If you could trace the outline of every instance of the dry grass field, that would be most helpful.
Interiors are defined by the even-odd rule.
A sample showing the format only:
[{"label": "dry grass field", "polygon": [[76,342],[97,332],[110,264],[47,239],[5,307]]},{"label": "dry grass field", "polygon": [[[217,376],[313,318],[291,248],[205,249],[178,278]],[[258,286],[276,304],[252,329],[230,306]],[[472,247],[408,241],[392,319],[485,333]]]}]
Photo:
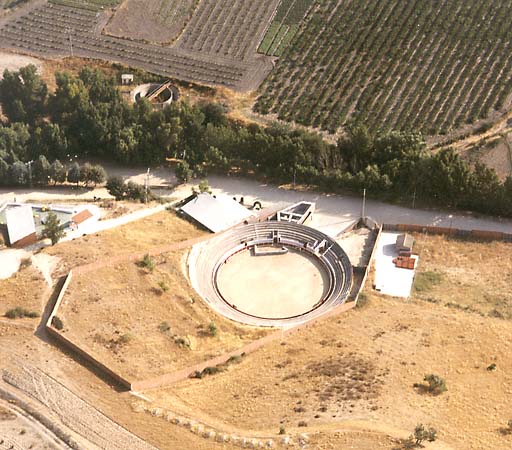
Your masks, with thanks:
[{"label": "dry grass field", "polygon": [[[36,312],[40,315],[44,307],[44,301],[47,301],[44,297],[47,287],[46,283],[40,272],[31,266],[21,267],[21,270],[11,277],[4,280],[0,280],[0,316],[4,316],[7,311],[17,307],[21,307],[31,312]],[[38,319],[23,318],[23,321],[29,321],[36,323]]]},{"label": "dry grass field", "polygon": [[[497,242],[485,243],[456,240],[440,236],[416,235],[416,251],[421,255],[413,296],[407,301],[384,297],[372,290],[370,278],[361,307],[306,327],[295,334],[272,343],[230,365],[220,372],[197,379],[187,379],[169,388],[144,393],[150,400],[149,407],[161,407],[228,433],[270,435],[277,440],[280,429],[295,437],[301,432],[309,435],[308,449],[401,449],[400,440],[408,437],[420,422],[438,430],[438,440],[424,447],[428,449],[511,449],[512,437],[501,432],[512,417],[512,340],[510,283],[512,274],[512,244]],[[183,251],[156,257],[153,272],[132,262],[74,277],[61,310],[68,337],[81,339],[92,352],[129,376],[151,376],[188,365],[238,346],[261,335],[261,331],[239,326],[220,318],[203,303],[190,288],[183,272]],[[23,328],[8,327],[3,319],[0,325],[0,359],[8,364],[10,354],[22,356],[24,362],[39,366],[124,427],[161,449],[231,449],[235,446],[198,437],[186,429],[132,408],[143,400],[114,390],[87,368]],[[63,268],[100,258],[199,236],[202,232],[167,211],[138,222],[69,243],[60,244],[46,251],[63,258]],[[20,291],[8,280],[2,282],[2,290],[18,300],[16,305],[35,309],[41,299],[28,293],[42,291],[44,280],[38,280],[31,266],[17,274]],[[445,379],[448,391],[434,396],[415,386],[430,372]],[[219,333],[212,337],[208,324],[214,320]]]},{"label": "dry grass field", "polygon": [[[186,380],[172,388],[147,393],[155,405],[193,417],[231,432],[252,431],[277,434],[282,425],[290,433],[308,432],[313,435],[314,448],[344,448],[341,443],[362,449],[389,448],[397,448],[398,440],[407,437],[418,423],[432,426],[439,431],[439,442],[427,448],[470,448],[487,449],[510,448],[512,439],[499,431],[512,416],[511,360],[508,356],[512,350],[512,328],[509,321],[494,317],[493,309],[501,306],[504,316],[510,305],[510,267],[512,244],[455,241],[436,236],[416,236],[421,259],[417,289],[412,301],[395,300],[380,295],[367,288],[363,307],[316,324],[280,342],[274,342],[221,373],[198,380]],[[431,372],[446,379],[448,391],[438,396],[432,396],[412,386]],[[438,284],[428,283],[423,275],[435,271],[446,274]],[[426,295],[437,296],[439,302],[420,300]],[[210,401],[211,397],[224,399],[222,404]],[[501,264],[501,273],[495,270],[501,257]],[[487,370],[491,364],[496,364],[496,370]],[[481,295],[487,291],[486,301]]]},{"label": "dry grass field", "polygon": [[[130,262],[113,267],[108,267],[73,277],[59,311],[59,316],[65,323],[64,334],[122,375],[132,380],[154,377],[190,366],[235,349],[266,334],[265,330],[238,325],[218,315],[199,299],[184,275],[186,253],[174,252],[155,258],[156,267],[151,271],[139,266],[137,262]],[[212,332],[212,322],[217,330]]]},{"label": "dry grass field", "polygon": [[453,239],[442,236],[428,236],[416,235],[416,244],[415,249],[420,255],[419,269],[417,274],[414,288],[413,299],[426,301],[464,310],[485,316],[508,319],[512,319],[512,243],[496,242],[472,242]]},{"label": "dry grass field", "polygon": [[86,236],[73,241],[60,243],[59,245],[45,249],[48,254],[62,258],[59,270],[59,274],[64,274],[71,268],[121,254],[127,254],[167,245],[177,242],[205,235],[206,233],[185,220],[179,218],[172,212],[164,211],[140,220],[92,235]]}]

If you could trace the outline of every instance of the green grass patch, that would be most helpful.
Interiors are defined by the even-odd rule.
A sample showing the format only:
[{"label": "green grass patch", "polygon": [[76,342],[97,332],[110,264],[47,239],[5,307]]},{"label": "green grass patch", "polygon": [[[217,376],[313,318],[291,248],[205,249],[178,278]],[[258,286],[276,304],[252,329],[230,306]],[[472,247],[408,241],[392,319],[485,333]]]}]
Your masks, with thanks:
[{"label": "green grass patch", "polygon": [[414,288],[415,292],[425,292],[430,290],[441,283],[443,279],[443,274],[433,271],[426,271],[417,273],[415,279],[414,284]]}]

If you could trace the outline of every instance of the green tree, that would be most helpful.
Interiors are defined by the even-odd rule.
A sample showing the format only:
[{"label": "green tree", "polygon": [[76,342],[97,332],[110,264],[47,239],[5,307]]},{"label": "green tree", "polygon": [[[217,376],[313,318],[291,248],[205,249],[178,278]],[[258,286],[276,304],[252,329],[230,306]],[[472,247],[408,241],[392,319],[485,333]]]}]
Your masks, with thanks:
[{"label": "green tree", "polygon": [[23,162],[19,161],[15,161],[9,168],[9,178],[11,183],[18,186],[27,185],[29,181],[29,175],[27,166]]},{"label": "green tree", "polygon": [[66,176],[66,171],[64,167],[61,162],[57,159],[51,164],[49,171],[50,178],[53,180],[54,184],[61,183],[65,182]]},{"label": "green tree", "polygon": [[35,159],[39,155],[44,154],[48,159],[61,158],[65,158],[69,150],[68,141],[65,132],[58,124],[50,123],[44,123],[43,125],[34,129],[31,135],[29,146],[30,148],[31,157]]},{"label": "green tree", "polygon": [[[132,181],[128,181],[125,186],[126,197],[130,199],[137,200],[141,201],[139,202],[144,202],[146,198],[146,192],[144,186],[143,186]],[[148,197],[150,197],[150,193],[148,191]]]},{"label": "green tree", "polygon": [[37,68],[32,64],[22,68],[18,71],[10,71],[6,69],[0,82],[0,99],[3,111],[11,122],[21,122],[33,124],[40,120],[46,113],[46,103],[48,92],[47,86],[41,79],[37,72]]},{"label": "green tree", "polygon": [[43,236],[51,240],[52,245],[54,245],[60,241],[66,234],[61,224],[59,219],[55,213],[49,212],[46,217],[43,230]]},{"label": "green tree", "polygon": [[177,178],[180,183],[187,183],[192,177],[192,171],[190,168],[189,164],[185,161],[180,161],[177,165],[175,171],[176,178]]},{"label": "green tree", "polygon": [[107,176],[105,169],[100,165],[98,164],[91,167],[89,176],[90,180],[94,185],[95,186],[102,183],[106,180]]},{"label": "green tree", "polygon": [[91,177],[92,179],[92,173],[93,167],[90,163],[86,162],[80,168],[80,181],[84,183],[85,186],[87,186],[92,182]]},{"label": "green tree", "polygon": [[109,176],[107,182],[106,187],[109,194],[115,197],[116,200],[122,200],[125,194],[125,186],[123,178],[118,176]]},{"label": "green tree", "polygon": [[45,185],[49,183],[50,173],[50,164],[47,159],[44,155],[40,155],[34,162],[32,166],[32,178],[34,182],[41,185]]},{"label": "green tree", "polygon": [[4,159],[0,158],[0,185],[4,185],[4,186],[9,184],[9,165]]},{"label": "green tree", "polygon": [[25,161],[29,160],[29,152],[30,130],[28,125],[21,123],[14,123],[7,127],[3,126],[0,126],[0,151],[16,156],[14,159],[19,159]]},{"label": "green tree", "polygon": [[67,178],[68,182],[72,183],[76,183],[78,185],[81,179],[81,170],[80,166],[76,161],[69,166],[67,173]]}]

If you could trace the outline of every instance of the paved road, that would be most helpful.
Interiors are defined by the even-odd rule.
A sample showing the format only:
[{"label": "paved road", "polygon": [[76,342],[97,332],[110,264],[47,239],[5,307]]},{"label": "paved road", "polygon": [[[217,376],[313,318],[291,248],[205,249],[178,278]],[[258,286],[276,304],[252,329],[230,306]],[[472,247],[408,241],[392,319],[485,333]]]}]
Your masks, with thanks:
[{"label": "paved road", "polygon": [[[323,194],[315,192],[300,192],[283,189],[273,185],[265,184],[253,180],[240,178],[220,176],[211,176],[207,178],[215,194],[225,194],[232,197],[236,196],[238,201],[242,195],[246,204],[259,200],[264,207],[285,205],[302,200],[316,202],[316,210],[314,224],[325,233],[334,236],[344,229],[348,224],[360,217],[362,206],[362,199],[344,195]],[[407,208],[367,199],[366,206],[366,215],[371,217],[379,223],[401,223],[440,226],[464,229],[477,229],[495,231],[512,232],[512,220],[508,219],[479,218],[460,214],[452,214],[445,212]],[[186,185],[178,188],[174,195],[179,198],[189,195],[191,191],[191,185]]]},{"label": "paved road", "polygon": [[[209,176],[208,180],[215,193],[222,193],[238,199],[243,195],[246,205],[260,199],[264,207],[281,206],[302,200],[316,202],[317,210],[315,221],[318,228],[332,236],[336,235],[348,224],[360,216],[362,202],[360,198],[343,195],[322,194],[314,192],[301,192],[288,190],[249,179],[224,176]],[[368,199],[366,206],[366,214],[381,223],[403,223],[452,227],[463,229],[478,229],[496,231],[512,232],[512,220],[503,220],[488,218],[479,218],[455,213],[450,219],[450,213],[436,211],[407,208]],[[79,200],[95,196],[104,198],[109,196],[104,188],[93,190],[60,187],[46,191],[37,191],[33,189],[0,190],[0,199],[12,201],[15,196],[18,201],[30,199],[53,200],[66,198]],[[146,168],[126,168],[117,166],[114,168],[108,167],[110,173],[121,175],[128,179],[140,182],[144,179]],[[151,184],[164,185],[174,182],[174,176],[166,169],[152,170]],[[174,192],[164,189],[160,193],[180,199],[190,195],[192,184],[181,186]]]}]

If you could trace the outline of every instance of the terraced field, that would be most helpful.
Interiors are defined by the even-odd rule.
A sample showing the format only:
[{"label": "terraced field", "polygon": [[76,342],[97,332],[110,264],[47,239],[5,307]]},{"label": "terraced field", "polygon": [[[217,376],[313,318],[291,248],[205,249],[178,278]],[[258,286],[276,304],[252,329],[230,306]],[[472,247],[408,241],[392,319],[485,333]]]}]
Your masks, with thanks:
[{"label": "terraced field", "polygon": [[359,117],[371,126],[400,129],[420,129],[426,134],[446,133],[465,125],[490,116],[493,112],[506,109],[510,104],[512,88],[512,30],[508,24],[512,13],[512,2],[503,0],[489,2],[478,0],[441,0],[436,2],[384,0],[317,0],[302,26],[263,85],[255,109],[261,113],[275,113],[281,119],[334,132],[353,117]]}]

